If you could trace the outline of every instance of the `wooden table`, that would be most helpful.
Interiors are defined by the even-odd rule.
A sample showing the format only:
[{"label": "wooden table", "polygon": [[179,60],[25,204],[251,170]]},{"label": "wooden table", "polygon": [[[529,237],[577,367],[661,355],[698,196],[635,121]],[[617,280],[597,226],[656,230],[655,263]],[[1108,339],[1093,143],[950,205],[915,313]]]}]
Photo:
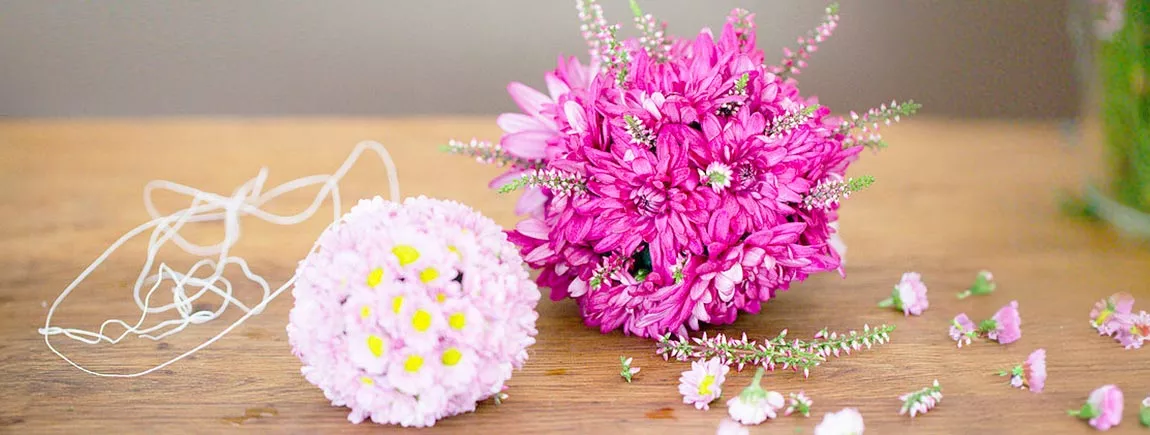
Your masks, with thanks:
[{"label": "wooden table", "polygon": [[[898,325],[891,344],[824,363],[807,380],[788,371],[768,374],[766,387],[785,393],[804,389],[816,402],[812,418],[788,417],[753,428],[751,433],[809,433],[825,412],[858,406],[871,433],[1086,433],[1089,427],[1064,413],[1079,406],[1093,387],[1117,383],[1127,394],[1125,420],[1116,432],[1143,433],[1137,422],[1137,403],[1150,392],[1150,349],[1127,351],[1086,325],[1092,302],[1121,289],[1135,294],[1142,309],[1150,308],[1150,248],[1124,241],[1102,227],[1061,216],[1055,203],[1058,188],[1075,184],[1078,167],[1054,123],[916,119],[889,131],[890,150],[865,156],[852,172],[877,176],[876,186],[848,200],[841,225],[849,247],[847,280],[828,273],[808,279],[765,306],[763,313],[714,330],[763,337],[789,327],[792,336],[808,336],[825,326],[837,331],[890,322]],[[103,379],[84,374],[49,353],[40,334],[48,304],[109,242],[147,218],[141,203],[141,187],[151,179],[167,179],[226,194],[267,165],[272,185],[299,176],[332,172],[360,139],[375,139],[389,146],[399,167],[403,192],[466,201],[505,226],[514,225],[513,198],[486,190],[485,183],[498,170],[436,152],[448,138],[496,138],[498,133],[491,118],[386,120],[355,119],[32,121],[0,121],[0,391],[0,432],[174,433],[239,431],[286,432],[378,431],[376,424],[353,425],[299,374],[299,361],[290,353],[284,329],[292,300],[285,295],[227,337],[189,359],[140,379]],[[510,400],[500,406],[482,404],[477,412],[439,422],[434,431],[484,433],[712,433],[727,411],[719,401],[708,413],[683,405],[675,385],[686,364],[658,359],[651,341],[616,334],[602,335],[581,326],[574,303],[540,303],[539,337],[527,366],[510,381]],[[106,318],[137,315],[129,291],[144,255],[139,239],[111,258],[59,311],[57,325],[93,329]],[[248,220],[237,252],[273,282],[286,281],[331,214],[322,212],[302,226],[285,228]],[[193,347],[229,322],[198,326],[160,343],[132,338],[116,346],[88,346],[55,336],[60,349],[94,370],[128,372],[146,368]],[[958,350],[946,334],[949,320],[960,311],[982,319],[1013,298],[1021,303],[1024,337],[1008,346],[983,342]],[[920,271],[931,290],[931,306],[924,316],[912,318],[874,307],[905,271]],[[1043,395],[1013,389],[993,373],[1019,362],[1039,346],[1049,351],[1049,379]],[[898,394],[925,386],[937,377],[946,393],[940,408],[915,420],[898,415]],[[342,185],[345,199],[386,193],[380,164],[365,160]],[[984,267],[993,271],[1000,285],[996,294],[959,301],[953,296]],[[631,385],[618,377],[620,355],[632,356],[642,371]],[[315,192],[287,196],[273,206],[284,211],[301,208]],[[753,373],[746,371],[727,379],[726,398],[743,388]],[[192,234],[218,238],[217,228],[204,228]]]}]

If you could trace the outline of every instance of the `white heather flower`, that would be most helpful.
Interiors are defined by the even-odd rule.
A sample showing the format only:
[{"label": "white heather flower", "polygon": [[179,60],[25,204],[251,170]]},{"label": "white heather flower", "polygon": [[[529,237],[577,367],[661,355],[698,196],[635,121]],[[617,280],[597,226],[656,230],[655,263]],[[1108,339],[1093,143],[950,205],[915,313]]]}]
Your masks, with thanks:
[{"label": "white heather flower", "polygon": [[790,415],[797,412],[805,417],[809,417],[811,408],[814,402],[801,391],[797,393],[791,393],[789,397],[789,404],[785,410],[784,415]]}]

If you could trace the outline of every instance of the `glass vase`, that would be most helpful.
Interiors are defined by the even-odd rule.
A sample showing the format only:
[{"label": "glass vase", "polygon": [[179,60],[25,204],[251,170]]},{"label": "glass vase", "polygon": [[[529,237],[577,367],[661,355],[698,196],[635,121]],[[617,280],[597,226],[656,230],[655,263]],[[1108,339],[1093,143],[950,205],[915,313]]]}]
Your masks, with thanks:
[{"label": "glass vase", "polygon": [[1125,234],[1150,239],[1150,80],[1146,74],[1150,64],[1150,0],[1072,0],[1071,32],[1078,52],[1078,71],[1084,90],[1079,126],[1079,146],[1085,151],[1081,163],[1086,169],[1083,210],[1113,225]]}]

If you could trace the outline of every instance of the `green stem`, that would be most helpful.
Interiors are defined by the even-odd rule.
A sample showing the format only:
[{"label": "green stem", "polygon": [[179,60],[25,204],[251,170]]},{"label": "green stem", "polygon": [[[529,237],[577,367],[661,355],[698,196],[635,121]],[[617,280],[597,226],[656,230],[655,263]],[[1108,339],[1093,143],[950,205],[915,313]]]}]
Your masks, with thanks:
[{"label": "green stem", "polygon": [[878,307],[887,308],[894,307],[895,303],[893,297],[889,297],[887,298],[882,300],[878,303]]}]

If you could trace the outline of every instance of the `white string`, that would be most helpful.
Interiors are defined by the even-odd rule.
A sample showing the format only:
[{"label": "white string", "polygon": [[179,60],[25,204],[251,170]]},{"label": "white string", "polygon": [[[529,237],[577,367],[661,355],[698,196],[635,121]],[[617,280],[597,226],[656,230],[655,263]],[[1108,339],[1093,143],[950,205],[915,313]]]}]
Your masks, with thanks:
[{"label": "white string", "polygon": [[[49,308],[44,327],[38,330],[51,351],[73,366],[89,374],[105,377],[135,377],[145,375],[174,363],[212,344],[251,317],[258,314],[273,300],[294,283],[294,275],[273,291],[265,279],[251,270],[243,258],[228,254],[241,236],[240,217],[251,216],[278,225],[295,225],[312,217],[330,193],[333,206],[333,224],[341,218],[339,182],[366,150],[375,151],[385,164],[391,201],[399,202],[400,198],[396,167],[386,148],[377,142],[366,141],[359,143],[334,174],[302,177],[263,191],[268,171],[263,167],[256,176],[237,188],[229,197],[164,180],[152,180],[144,188],[144,203],[151,220],[127,232],[111,245],[66,287]],[[107,319],[96,332],[52,326],[52,316],[65,298],[120,246],[151,228],[146,258],[133,288],[133,297],[141,313],[134,325],[119,319]],[[157,341],[183,330],[190,325],[202,324],[220,317],[231,304],[245,314],[216,335],[184,353],[149,369],[129,374],[95,372],[76,363],[56,349],[49,339],[54,335],[61,335],[89,344],[104,342],[115,344],[130,334]],[[281,195],[315,185],[323,185],[307,209],[291,215],[278,215],[260,208]],[[263,294],[258,304],[249,307],[234,297],[232,283],[222,276],[229,265],[237,266],[247,279],[259,285]],[[188,241],[178,232],[186,223],[222,221],[224,225],[224,236],[217,244],[199,245]],[[152,272],[159,249],[171,241],[182,250],[201,259],[184,272],[176,271],[163,262]],[[191,197],[189,207],[163,216],[153,204],[152,195],[155,190],[165,190]],[[220,296],[224,300],[215,311],[194,311],[193,304],[208,293]],[[170,279],[173,303],[152,307],[151,298]],[[143,326],[148,315],[173,311],[179,314],[179,318],[166,320],[147,327]],[[104,333],[111,324],[125,329],[115,338]],[[202,269],[211,271],[205,277],[197,276]],[[143,287],[150,284],[150,289],[140,297]],[[314,252],[318,242],[308,251]]]}]

